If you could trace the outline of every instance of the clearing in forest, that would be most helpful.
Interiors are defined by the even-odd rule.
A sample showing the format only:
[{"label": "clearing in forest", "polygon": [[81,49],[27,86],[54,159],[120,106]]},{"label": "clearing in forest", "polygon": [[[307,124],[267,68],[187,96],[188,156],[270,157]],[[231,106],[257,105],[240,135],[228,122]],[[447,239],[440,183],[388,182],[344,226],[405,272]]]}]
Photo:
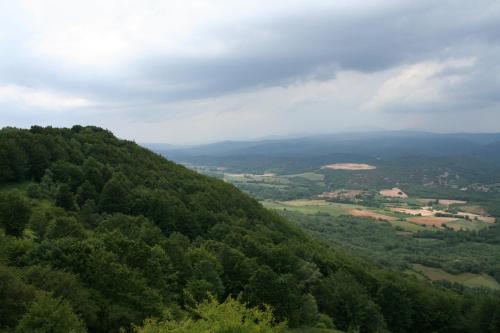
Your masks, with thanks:
[{"label": "clearing in forest", "polygon": [[396,188],[382,190],[378,193],[384,197],[401,198],[408,198],[408,195],[405,193],[400,189],[395,187]]},{"label": "clearing in forest", "polygon": [[458,274],[451,274],[439,268],[435,268],[426,266],[419,264],[413,264],[413,271],[417,272],[425,276],[429,279],[433,281],[445,280],[448,281],[461,284],[470,287],[484,287],[493,289],[498,290],[500,289],[500,284],[491,276],[487,274],[462,273]]}]

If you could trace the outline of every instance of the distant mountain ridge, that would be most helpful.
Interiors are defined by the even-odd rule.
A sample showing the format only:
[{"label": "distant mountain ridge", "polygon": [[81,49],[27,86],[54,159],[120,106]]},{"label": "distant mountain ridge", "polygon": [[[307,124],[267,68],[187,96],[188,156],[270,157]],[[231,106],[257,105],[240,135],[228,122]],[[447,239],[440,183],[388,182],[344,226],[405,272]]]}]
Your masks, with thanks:
[{"label": "distant mountain ridge", "polygon": [[225,141],[217,143],[185,147],[168,146],[156,147],[146,144],[146,146],[165,156],[178,162],[207,161],[223,158],[227,159],[246,158],[253,156],[266,157],[275,159],[284,158],[311,157],[342,155],[368,159],[380,158],[389,159],[403,157],[430,157],[463,156],[478,158],[495,163],[500,163],[500,133],[463,133],[441,134],[427,132],[409,131],[388,131],[383,132],[346,133],[285,139],[248,141]]}]

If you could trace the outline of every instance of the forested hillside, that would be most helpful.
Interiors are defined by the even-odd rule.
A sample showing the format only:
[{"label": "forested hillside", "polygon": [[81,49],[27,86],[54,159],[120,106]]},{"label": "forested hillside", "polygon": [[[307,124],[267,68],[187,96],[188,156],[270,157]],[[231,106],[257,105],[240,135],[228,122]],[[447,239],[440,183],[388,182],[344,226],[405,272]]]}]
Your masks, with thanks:
[{"label": "forested hillside", "polygon": [[[148,317],[163,317],[166,309],[171,320],[202,328],[210,321],[192,308],[204,300],[223,302],[230,296],[239,297],[240,302],[263,309],[265,304],[272,308],[275,322],[287,321],[289,327],[321,327],[363,332],[500,332],[500,299],[497,294],[446,290],[403,274],[385,270],[315,241],[281,217],[265,209],[256,201],[223,181],[203,176],[171,162],[131,142],[117,139],[109,132],[100,128],[76,126],[70,129],[33,127],[29,130],[7,128],[0,130],[0,332],[105,332],[132,331],[135,324],[141,326]],[[166,321],[148,320],[140,332],[188,332],[190,328],[178,331]],[[226,311],[231,299],[219,307],[204,303],[206,311]],[[274,321],[259,313],[256,318]]]}]

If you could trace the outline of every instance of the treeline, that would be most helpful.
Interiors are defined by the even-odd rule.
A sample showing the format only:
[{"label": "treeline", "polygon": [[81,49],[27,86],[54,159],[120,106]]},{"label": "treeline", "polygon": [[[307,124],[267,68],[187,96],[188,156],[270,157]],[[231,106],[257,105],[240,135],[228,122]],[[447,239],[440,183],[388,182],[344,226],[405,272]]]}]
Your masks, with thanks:
[{"label": "treeline", "polygon": [[287,321],[290,327],[305,326],[332,327],[363,332],[498,332],[500,325],[500,303],[497,297],[466,295],[436,287],[386,271],[314,241],[282,218],[262,208],[258,202],[223,181],[203,176],[168,161],[131,142],[116,139],[110,132],[98,128],[76,126],[70,129],[32,127],[29,131],[9,128],[0,131],[0,201],[0,330],[7,332],[116,332],[130,329],[151,317],[161,317],[167,308],[173,321],[183,323],[193,307],[210,296],[221,302],[232,296],[253,307],[271,306],[277,321]]}]

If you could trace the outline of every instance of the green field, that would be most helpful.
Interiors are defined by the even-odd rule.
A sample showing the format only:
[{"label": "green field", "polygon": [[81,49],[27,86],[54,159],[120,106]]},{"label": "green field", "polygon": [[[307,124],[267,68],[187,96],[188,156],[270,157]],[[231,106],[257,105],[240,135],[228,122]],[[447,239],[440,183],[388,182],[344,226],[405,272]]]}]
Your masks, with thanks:
[{"label": "green field", "polygon": [[[412,216],[401,213],[394,212],[387,209],[368,207],[358,204],[350,204],[333,202],[316,199],[296,199],[298,200],[282,201],[265,200],[260,202],[267,208],[279,211],[291,211],[306,214],[327,214],[333,217],[337,217],[343,215],[350,215],[350,211],[354,209],[359,209],[396,218],[397,220],[387,221],[395,227],[402,230],[411,232],[426,231],[427,230],[436,231],[440,229],[431,226],[427,226],[412,222],[406,221],[406,218]],[[457,219],[445,224],[455,230],[469,230],[474,231],[486,228],[492,224],[481,221],[468,221],[461,219]]]},{"label": "green field", "polygon": [[420,264],[414,264],[412,267],[412,271],[418,274],[422,274],[427,278],[433,281],[445,280],[454,283],[458,283],[464,285],[468,287],[476,288],[481,287],[493,289],[500,290],[500,285],[494,278],[489,275],[485,274],[464,273],[456,274],[450,274],[439,268],[428,267]]},{"label": "green field", "polygon": [[311,214],[324,213],[328,214],[332,216],[337,216],[349,214],[349,210],[357,208],[361,208],[361,206],[355,205],[335,203],[328,202],[321,200],[309,200],[306,199],[302,200],[296,200],[283,202],[279,201],[263,201],[262,204],[267,208],[277,210],[285,210],[294,211],[306,214]]},{"label": "green field", "polygon": [[266,184],[284,185],[291,184],[289,180],[283,177],[275,176],[268,176],[252,174],[238,174],[224,173],[224,180],[231,182],[245,182],[243,183],[252,182]]},{"label": "green field", "polygon": [[447,226],[454,229],[455,230],[469,230],[473,231],[480,230],[486,228],[491,225],[491,224],[481,221],[468,221],[461,219],[457,219],[457,220],[447,223]]},{"label": "green field", "polygon": [[293,178],[297,177],[300,178],[304,178],[311,181],[318,182],[323,182],[325,178],[325,175],[323,174],[318,173],[314,172],[305,172],[307,173],[295,174],[281,176],[284,178]]},{"label": "green field", "polygon": [[403,229],[404,231],[408,231],[413,233],[421,231],[428,231],[426,230],[436,231],[436,229],[435,228],[427,227],[413,223],[402,220],[399,220],[395,221],[390,221],[390,224],[397,228],[398,229]]},{"label": "green field", "polygon": [[[267,208],[279,211],[289,211],[298,212],[304,214],[319,214],[317,213],[327,214],[333,217],[337,217],[343,215],[350,215],[350,210],[355,209],[368,209],[376,213],[398,218],[402,215],[384,209],[368,208],[361,205],[337,203],[320,200],[314,200],[303,199],[299,200],[295,200],[283,202],[279,201],[262,201],[261,203]],[[402,220],[388,221],[396,228],[411,232],[415,232],[434,229]]]}]

